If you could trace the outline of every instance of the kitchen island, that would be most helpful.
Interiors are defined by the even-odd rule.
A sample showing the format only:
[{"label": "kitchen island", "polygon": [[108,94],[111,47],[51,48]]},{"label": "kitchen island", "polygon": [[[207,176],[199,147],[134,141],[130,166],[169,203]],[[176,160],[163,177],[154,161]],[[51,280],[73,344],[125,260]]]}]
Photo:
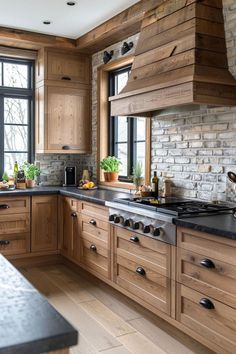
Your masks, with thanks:
[{"label": "kitchen island", "polygon": [[0,307],[0,311],[1,315],[0,320],[0,354],[34,354],[45,353],[62,350],[61,353],[67,353],[67,348],[77,344],[78,337],[78,333],[49,303],[1,254],[0,257],[0,296],[1,300]]}]

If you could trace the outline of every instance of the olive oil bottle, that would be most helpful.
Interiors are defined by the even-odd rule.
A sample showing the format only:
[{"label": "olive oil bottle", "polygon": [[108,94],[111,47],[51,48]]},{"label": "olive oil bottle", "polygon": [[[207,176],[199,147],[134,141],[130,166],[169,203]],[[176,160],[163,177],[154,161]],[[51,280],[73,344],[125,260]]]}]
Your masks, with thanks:
[{"label": "olive oil bottle", "polygon": [[157,176],[157,172],[155,171],[154,170],[154,175],[151,182],[152,192],[153,197],[158,198],[158,184],[159,180]]}]

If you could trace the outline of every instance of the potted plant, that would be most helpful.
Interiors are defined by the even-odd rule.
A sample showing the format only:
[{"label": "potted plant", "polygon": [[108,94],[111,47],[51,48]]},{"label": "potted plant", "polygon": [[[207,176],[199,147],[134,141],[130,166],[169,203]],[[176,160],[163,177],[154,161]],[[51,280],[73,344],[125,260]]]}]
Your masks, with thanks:
[{"label": "potted plant", "polygon": [[35,185],[35,177],[36,177],[40,175],[40,171],[39,167],[34,164],[31,164],[27,162],[26,162],[22,165],[22,169],[24,172],[26,180],[26,184],[27,188],[33,188]]},{"label": "potted plant", "polygon": [[109,156],[100,161],[100,166],[103,171],[104,169],[104,177],[105,181],[109,182],[116,181],[118,180],[119,168],[122,163],[119,159],[114,156]]},{"label": "potted plant", "polygon": [[142,174],[143,176],[142,162],[140,161],[139,160],[133,170],[133,182],[135,186],[137,192],[138,192],[140,187],[142,186],[143,182],[143,178]]}]

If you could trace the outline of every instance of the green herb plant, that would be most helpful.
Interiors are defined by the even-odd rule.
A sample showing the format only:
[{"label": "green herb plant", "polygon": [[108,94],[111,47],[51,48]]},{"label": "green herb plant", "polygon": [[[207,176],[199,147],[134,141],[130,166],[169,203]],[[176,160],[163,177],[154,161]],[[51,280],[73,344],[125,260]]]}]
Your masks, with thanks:
[{"label": "green herb plant", "polygon": [[31,164],[27,162],[24,162],[24,163],[21,167],[22,170],[24,171],[25,177],[27,180],[34,180],[35,178],[36,177],[40,175],[40,170],[35,164]]},{"label": "green herb plant", "polygon": [[139,188],[143,183],[143,173],[142,162],[140,161],[138,161],[133,170],[133,182],[137,190],[139,189]]},{"label": "green herb plant", "polygon": [[4,172],[2,176],[2,181],[7,182],[8,182],[9,178],[8,174],[6,173],[8,172]]},{"label": "green herb plant", "polygon": [[119,159],[114,156],[109,156],[100,161],[100,165],[101,169],[105,171],[106,172],[112,172],[119,173],[119,170],[120,166],[122,163]]}]

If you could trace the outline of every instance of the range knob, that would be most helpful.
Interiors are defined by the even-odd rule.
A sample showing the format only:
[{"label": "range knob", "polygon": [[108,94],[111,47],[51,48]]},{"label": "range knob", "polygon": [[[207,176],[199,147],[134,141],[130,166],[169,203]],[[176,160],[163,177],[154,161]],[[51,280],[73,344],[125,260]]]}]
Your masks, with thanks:
[{"label": "range knob", "polygon": [[125,219],[124,222],[124,226],[126,227],[130,227],[131,226],[130,223],[130,219]]},{"label": "range knob", "polygon": [[112,214],[110,215],[109,216],[109,221],[114,221],[114,220],[116,216],[116,214]]},{"label": "range knob", "polygon": [[155,237],[161,236],[162,232],[161,228],[154,228],[153,232],[153,236],[157,236]]},{"label": "range knob", "polygon": [[143,231],[145,233],[150,233],[151,231],[150,225],[146,225],[148,226],[144,226]]},{"label": "range knob", "polygon": [[133,222],[132,228],[135,230],[138,230],[140,226],[139,222]]},{"label": "range knob", "polygon": [[117,224],[122,222],[123,218],[119,216],[115,216],[114,220],[114,224],[115,222]]}]

